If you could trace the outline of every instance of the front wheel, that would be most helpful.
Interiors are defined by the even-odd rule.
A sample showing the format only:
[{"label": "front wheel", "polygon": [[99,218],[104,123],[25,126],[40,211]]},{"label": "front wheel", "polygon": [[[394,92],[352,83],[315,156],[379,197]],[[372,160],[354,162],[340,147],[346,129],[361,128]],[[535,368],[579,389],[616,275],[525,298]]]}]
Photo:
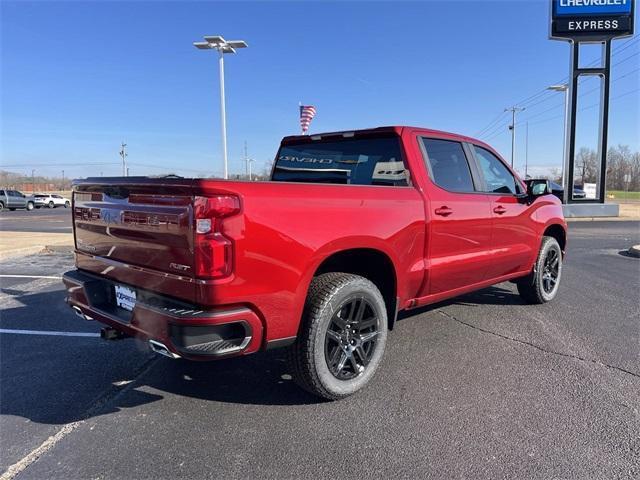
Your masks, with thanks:
[{"label": "front wheel", "polygon": [[365,386],[373,376],[382,359],[386,343],[388,325],[384,299],[376,286],[367,279],[356,275],[343,273],[327,273],[314,278],[310,286],[298,337],[295,344],[290,348],[290,364],[294,379],[298,385],[313,394],[326,399],[335,400],[351,395]]},{"label": "front wheel", "polygon": [[70,206],[70,202],[66,201],[64,205],[64,208],[69,208]]},{"label": "front wheel", "polygon": [[28,202],[26,208],[26,210],[30,211],[34,209],[34,205],[33,202]]},{"label": "front wheel", "polygon": [[48,208],[53,209],[55,206],[54,202],[52,201],[51,200],[48,204]]},{"label": "front wheel", "polygon": [[554,299],[557,294],[561,278],[562,270],[562,251],[556,239],[552,237],[545,236],[542,241],[538,257],[533,270],[528,276],[518,280],[517,287],[521,297],[530,303],[538,304],[547,303]]}]

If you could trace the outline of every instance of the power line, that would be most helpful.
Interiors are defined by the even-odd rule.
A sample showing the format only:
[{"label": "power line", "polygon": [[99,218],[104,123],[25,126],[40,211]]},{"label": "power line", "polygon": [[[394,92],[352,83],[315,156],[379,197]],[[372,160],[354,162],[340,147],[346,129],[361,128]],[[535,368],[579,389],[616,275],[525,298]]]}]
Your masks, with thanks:
[{"label": "power line", "polygon": [[487,130],[489,129],[504,116],[506,112],[503,111],[483,129],[474,134],[474,136],[479,136]]},{"label": "power line", "polygon": [[[514,104],[523,107],[530,108],[534,106],[547,101],[547,99],[539,100],[539,98],[550,92],[545,88],[531,95]],[[505,112],[503,112],[474,136],[486,136],[492,132],[496,133],[495,126],[496,124]],[[611,56],[615,56],[633,45],[640,42],[640,38],[633,37],[620,44],[614,51]],[[614,63],[611,67],[616,66],[632,58],[640,52],[636,52],[631,55],[618,62]],[[569,80],[567,75],[561,80],[554,83],[558,84],[565,83]],[[597,59],[588,64],[587,67],[596,65],[601,60]],[[501,125],[499,129],[508,125],[508,123]],[[536,103],[532,104],[530,103],[536,100]]]},{"label": "power line", "polygon": [[[553,120],[564,116],[564,114],[560,114],[544,119],[533,122],[529,122],[529,125],[533,125]],[[611,102],[632,94],[640,90],[639,87],[635,89],[616,96],[610,99],[610,103]],[[581,108],[577,111],[582,111],[593,108],[600,105],[599,103],[595,103]],[[487,141],[499,135],[503,131],[500,131],[489,137],[484,140]],[[523,122],[529,120],[527,118],[515,125],[521,125]]]},{"label": "power line", "polygon": [[[540,112],[527,116],[520,121],[517,125],[522,125],[526,121],[540,116],[550,111],[563,107],[563,104],[557,104]],[[486,141],[494,137],[502,131],[502,129],[508,126],[510,122],[507,122],[488,130],[483,137]],[[630,71],[621,76],[611,80],[611,84],[615,82],[634,74],[640,70],[640,67]],[[577,98],[581,98],[593,92],[601,89],[601,87],[599,86],[582,93]],[[526,108],[529,109],[533,108],[533,105]],[[536,121],[531,124],[541,123]]]}]

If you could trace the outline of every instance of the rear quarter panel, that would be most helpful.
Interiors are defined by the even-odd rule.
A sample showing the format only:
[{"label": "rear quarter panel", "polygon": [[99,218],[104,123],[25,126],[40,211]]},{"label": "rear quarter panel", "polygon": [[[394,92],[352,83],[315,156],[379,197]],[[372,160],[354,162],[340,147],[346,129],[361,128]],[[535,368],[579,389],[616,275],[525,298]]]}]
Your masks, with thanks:
[{"label": "rear quarter panel", "polygon": [[[224,233],[235,240],[235,263],[232,277],[224,280],[199,283],[197,297],[200,304],[211,306],[225,304],[249,303],[263,315],[266,327],[266,340],[296,336],[309,283],[319,265],[333,253],[354,248],[370,248],[379,250],[388,256],[394,264],[398,281],[398,294],[402,299],[413,298],[422,280],[425,224],[423,200],[418,191],[411,187],[354,186],[266,182],[235,182],[229,184],[230,190],[239,193],[242,199],[242,214],[226,219],[224,223]],[[203,182],[198,186],[202,194],[219,192],[226,182]]]}]

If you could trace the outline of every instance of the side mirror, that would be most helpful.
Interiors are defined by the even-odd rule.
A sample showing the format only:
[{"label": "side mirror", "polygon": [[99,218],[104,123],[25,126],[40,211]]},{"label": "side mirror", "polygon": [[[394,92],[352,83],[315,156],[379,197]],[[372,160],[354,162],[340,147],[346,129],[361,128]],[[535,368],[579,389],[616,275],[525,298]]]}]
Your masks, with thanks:
[{"label": "side mirror", "polygon": [[548,180],[544,179],[529,179],[525,181],[527,188],[527,193],[529,197],[533,198],[551,193],[551,189]]}]

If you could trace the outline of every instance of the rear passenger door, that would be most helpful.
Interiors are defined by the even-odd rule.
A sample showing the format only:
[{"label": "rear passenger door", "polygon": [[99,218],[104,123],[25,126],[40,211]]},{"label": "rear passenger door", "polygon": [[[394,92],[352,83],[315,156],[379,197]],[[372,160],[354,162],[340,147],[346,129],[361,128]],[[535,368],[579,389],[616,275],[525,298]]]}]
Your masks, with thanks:
[{"label": "rear passenger door", "polygon": [[19,199],[20,200],[18,192],[17,192],[13,190],[9,190],[7,191],[8,197],[8,207],[13,208],[21,207]]},{"label": "rear passenger door", "polygon": [[527,204],[524,187],[502,160],[484,147],[472,146],[477,164],[483,180],[483,189],[491,199],[491,208],[493,219],[492,242],[492,248],[495,253],[488,272],[488,278],[496,278],[530,268],[537,252],[534,248],[537,244],[537,237],[534,229],[535,221],[531,218],[534,210]]},{"label": "rear passenger door", "polygon": [[486,276],[487,269],[491,260],[489,253],[491,246],[491,217],[490,202],[488,196],[480,190],[474,163],[469,161],[471,153],[468,146],[458,141],[423,137],[419,139],[429,178],[426,193],[429,200],[427,204],[427,276],[426,289],[422,292],[422,296],[444,294],[482,281]]}]

